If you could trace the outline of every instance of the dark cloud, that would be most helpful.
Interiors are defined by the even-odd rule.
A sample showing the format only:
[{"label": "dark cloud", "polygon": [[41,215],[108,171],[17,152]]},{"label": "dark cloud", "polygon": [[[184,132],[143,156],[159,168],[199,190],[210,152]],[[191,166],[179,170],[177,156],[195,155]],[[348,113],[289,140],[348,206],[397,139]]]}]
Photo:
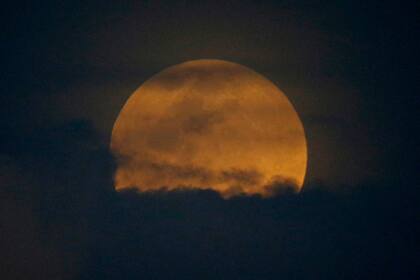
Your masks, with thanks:
[{"label": "dark cloud", "polygon": [[[162,190],[169,187],[187,188],[192,187],[184,184],[180,185],[169,185],[172,182],[198,182],[201,186],[205,186],[209,187],[214,184],[223,183],[229,183],[236,194],[245,193],[247,188],[255,187],[261,185],[264,176],[257,170],[248,170],[235,168],[224,170],[215,170],[205,167],[185,164],[181,166],[173,163],[151,160],[139,160],[128,157],[122,157],[118,162],[121,167],[129,166],[138,172],[139,176],[142,176],[147,183],[154,184],[157,180],[160,182],[168,182],[168,185],[161,185]],[[140,186],[146,189],[148,189],[147,186]]]},{"label": "dark cloud", "polygon": [[235,185],[235,183],[249,185],[256,185],[260,183],[262,179],[262,174],[255,170],[251,170],[231,169],[233,170],[229,170],[221,171],[220,178],[221,181],[233,181]]},{"label": "dark cloud", "polygon": [[212,125],[216,124],[222,120],[224,118],[220,115],[222,114],[218,114],[215,112],[203,112],[199,115],[193,116],[186,118],[188,119],[184,122],[183,129],[184,129],[186,133],[196,133],[198,134],[203,132],[209,129]]},{"label": "dark cloud", "polygon": [[[203,101],[199,98],[185,98],[171,106],[169,110],[168,115],[152,121],[147,133],[137,136],[140,137],[146,137],[146,142],[152,149],[154,148],[158,150],[174,150],[179,148],[180,144],[184,141],[184,137],[188,136],[192,134],[198,135],[201,133],[207,132],[213,128],[214,126],[223,121],[227,110],[233,105],[229,102],[220,108],[210,110],[205,108]],[[190,148],[194,148],[190,144]]]},{"label": "dark cloud", "polygon": [[[26,3],[9,1],[2,9],[2,65],[0,111],[0,277],[5,280],[52,279],[330,279],[418,279],[419,207],[417,139],[418,101],[418,66],[415,62],[418,51],[418,2],[410,1],[399,4],[394,1],[327,1],[321,5],[315,1],[216,1],[189,3],[183,1],[159,2],[49,1]],[[300,195],[288,191],[288,183],[280,180],[269,185],[277,195],[267,199],[255,196],[239,196],[226,200],[210,190],[184,190],[141,193],[132,190],[115,193],[112,180],[115,164],[105,140],[99,137],[91,125],[83,121],[61,123],[76,118],[92,119],[103,135],[108,136],[118,113],[128,96],[144,81],[167,66],[197,58],[221,58],[249,66],[268,77],[285,92],[301,116],[307,133],[309,149],[308,182]],[[208,129],[217,120],[210,114],[186,121],[186,131]],[[252,171],[227,170],[227,177],[252,182],[259,179]],[[176,79],[168,78],[168,86],[176,86]],[[324,181],[326,185],[313,184],[318,180]]]},{"label": "dark cloud", "polygon": [[[91,127],[84,122],[74,122],[58,127],[44,129],[27,136],[25,143],[15,143],[15,148],[1,164],[8,173],[18,172],[23,181],[2,181],[0,185],[0,258],[2,279],[250,279],[311,278],[334,279],[393,279],[398,278],[413,279],[418,272],[416,244],[419,232],[416,216],[418,212],[417,190],[408,185],[363,185],[346,194],[327,192],[315,185],[300,194],[284,191],[266,200],[258,196],[237,196],[227,200],[211,190],[195,190],[159,191],[143,193],[128,189],[118,193],[112,190],[113,160]],[[252,183],[259,180],[258,172],[231,169],[220,174],[224,179]],[[287,190],[287,182],[274,178],[271,188]],[[33,147],[22,152],[26,145]]]}]

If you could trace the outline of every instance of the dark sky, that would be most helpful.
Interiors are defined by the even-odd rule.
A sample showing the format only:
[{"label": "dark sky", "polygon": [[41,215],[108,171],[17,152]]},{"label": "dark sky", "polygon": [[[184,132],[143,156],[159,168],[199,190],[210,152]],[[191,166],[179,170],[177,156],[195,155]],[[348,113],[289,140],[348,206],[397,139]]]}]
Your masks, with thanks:
[{"label": "dark sky", "polygon": [[[0,96],[0,272],[1,279],[396,279],[414,279],[418,272],[419,213],[418,208],[418,113],[418,3],[383,1],[197,1],[142,1],[43,1],[31,4],[15,3],[2,7],[2,92]],[[303,122],[309,147],[309,167],[304,192],[300,194],[280,193],[272,198],[246,197],[224,200],[211,191],[180,191],[167,193],[141,194],[131,191],[115,193],[112,181],[115,163],[108,149],[111,128],[123,104],[134,90],[152,75],[171,65],[199,58],[223,59],[245,65],[264,75],[283,90],[295,107]]]}]

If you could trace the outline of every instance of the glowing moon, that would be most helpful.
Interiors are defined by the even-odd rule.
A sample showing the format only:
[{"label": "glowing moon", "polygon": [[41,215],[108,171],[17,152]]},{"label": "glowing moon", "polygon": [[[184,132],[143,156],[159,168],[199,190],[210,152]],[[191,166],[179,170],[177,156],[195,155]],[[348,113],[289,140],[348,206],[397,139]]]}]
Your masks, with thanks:
[{"label": "glowing moon", "polygon": [[214,189],[226,197],[238,194],[259,194],[265,196],[272,194],[273,186],[286,183],[294,185],[296,191],[300,190],[303,184],[307,166],[307,148],[303,126],[295,110],[285,95],[271,82],[264,77],[250,69],[241,65],[221,60],[194,60],[167,68],[149,79],[134,92],[123,107],[114,125],[111,142],[111,149],[119,161],[115,176],[115,184],[117,191],[129,187],[135,187],[141,191],[184,188]]}]

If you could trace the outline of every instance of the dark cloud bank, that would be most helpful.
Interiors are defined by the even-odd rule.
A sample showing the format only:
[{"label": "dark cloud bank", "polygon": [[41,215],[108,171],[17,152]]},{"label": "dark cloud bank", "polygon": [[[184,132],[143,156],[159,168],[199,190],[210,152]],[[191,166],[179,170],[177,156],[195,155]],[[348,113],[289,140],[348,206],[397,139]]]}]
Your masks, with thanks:
[{"label": "dark cloud bank", "polygon": [[140,194],[133,190],[117,193],[112,188],[113,159],[89,125],[82,121],[30,133],[19,141],[6,141],[1,152],[0,225],[0,274],[3,279],[225,279],[414,279],[418,272],[418,216],[417,191],[401,181],[398,185],[360,186],[347,193],[323,191],[321,187],[310,186],[300,195],[284,192],[270,199],[255,197],[241,197],[225,200],[213,191],[180,191]]}]

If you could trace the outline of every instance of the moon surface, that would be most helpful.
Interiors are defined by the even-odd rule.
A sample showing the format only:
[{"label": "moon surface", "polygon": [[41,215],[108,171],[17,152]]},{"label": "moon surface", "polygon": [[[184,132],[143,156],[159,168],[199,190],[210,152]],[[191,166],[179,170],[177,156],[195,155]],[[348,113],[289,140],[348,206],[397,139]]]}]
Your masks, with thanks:
[{"label": "moon surface", "polygon": [[271,195],[279,188],[290,185],[296,192],[301,190],[304,180],[307,163],[307,147],[303,126],[295,110],[284,93],[265,77],[248,68],[238,64],[221,60],[205,59],[189,61],[167,68],[150,78],[134,92],[123,107],[113,127],[111,142],[111,149],[117,160],[117,169],[114,177],[116,190],[134,187],[141,191],[168,190],[188,188],[216,190],[225,198],[237,195],[260,195],[266,197]]}]

